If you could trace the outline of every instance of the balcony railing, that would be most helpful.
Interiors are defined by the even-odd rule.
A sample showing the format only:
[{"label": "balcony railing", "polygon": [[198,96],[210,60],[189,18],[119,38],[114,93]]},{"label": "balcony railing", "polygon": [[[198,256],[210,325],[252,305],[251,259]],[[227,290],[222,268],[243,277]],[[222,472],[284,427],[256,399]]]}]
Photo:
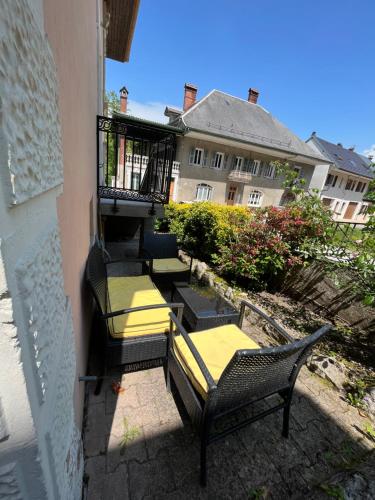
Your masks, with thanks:
[{"label": "balcony railing", "polygon": [[171,178],[179,169],[179,162],[175,162],[176,142],[176,135],[179,131],[167,125],[157,125],[130,117],[112,118],[97,116],[97,149],[98,163],[97,167],[98,197],[113,199],[116,206],[117,200],[125,200],[155,203],[168,203]]},{"label": "balcony railing", "polygon": [[233,181],[245,183],[249,183],[252,178],[253,177],[251,173],[246,171],[233,169],[235,170],[230,171],[228,175],[228,179]]}]

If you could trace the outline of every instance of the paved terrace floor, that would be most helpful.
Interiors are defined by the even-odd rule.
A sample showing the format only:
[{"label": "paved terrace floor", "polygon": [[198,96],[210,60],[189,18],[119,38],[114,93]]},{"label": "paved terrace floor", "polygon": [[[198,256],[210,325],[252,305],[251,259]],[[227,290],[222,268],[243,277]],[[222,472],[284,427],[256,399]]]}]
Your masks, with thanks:
[{"label": "paved terrace floor", "polygon": [[[348,405],[335,390],[328,386],[304,367],[297,381],[291,415],[289,440],[281,436],[282,414],[273,414],[232,434],[208,448],[208,485],[204,489],[199,486],[199,440],[186,415],[177,394],[168,394],[165,385],[163,369],[159,368],[123,375],[118,371],[112,371],[99,396],[93,394],[94,384],[88,385],[84,428],[85,472],[85,495],[88,500],[157,499],[249,499],[253,498],[296,499],[346,498],[356,500],[375,498],[375,467],[373,443],[362,433],[366,420],[356,409]],[[121,392],[116,395],[112,389],[113,380],[121,384]],[[250,335],[255,328],[248,322],[244,328]]]}]

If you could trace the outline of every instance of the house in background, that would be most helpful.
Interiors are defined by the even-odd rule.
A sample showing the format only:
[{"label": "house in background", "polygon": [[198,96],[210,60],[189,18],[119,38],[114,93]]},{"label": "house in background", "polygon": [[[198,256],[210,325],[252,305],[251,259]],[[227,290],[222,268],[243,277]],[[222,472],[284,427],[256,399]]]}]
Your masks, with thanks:
[{"label": "house in background", "polygon": [[328,173],[328,162],[324,155],[312,148],[288,129],[257,103],[259,93],[254,89],[249,89],[248,101],[217,90],[214,90],[197,102],[197,86],[185,84],[183,111],[167,107],[164,114],[169,117],[169,124],[180,128],[184,134],[177,138],[177,148],[176,159],[179,167],[178,182],[174,181],[172,196],[177,201],[188,202],[209,200],[223,204],[256,207],[271,205],[277,206],[285,203],[288,199],[288,195],[282,185],[282,178],[278,177],[272,162],[276,160],[288,162],[306,181],[306,188],[320,187]]},{"label": "house in background", "polygon": [[366,222],[369,203],[365,199],[369,183],[375,176],[370,167],[371,163],[371,159],[357,153],[351,148],[345,149],[341,143],[335,144],[319,137],[313,132],[307,143],[318,153],[322,154],[330,160],[330,167],[324,182],[321,188],[321,197],[324,204],[332,210],[334,219],[339,221]]}]

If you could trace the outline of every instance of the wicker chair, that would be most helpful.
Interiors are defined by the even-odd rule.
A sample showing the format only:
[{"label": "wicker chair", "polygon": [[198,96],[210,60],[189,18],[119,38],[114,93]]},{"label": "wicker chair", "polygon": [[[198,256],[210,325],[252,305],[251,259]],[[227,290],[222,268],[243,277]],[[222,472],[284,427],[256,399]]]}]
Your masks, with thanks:
[{"label": "wicker chair", "polygon": [[178,259],[178,251],[176,235],[172,234],[161,234],[145,233],[143,239],[142,256],[149,260],[150,264],[146,263],[147,269],[151,276],[153,281],[158,285],[163,286],[167,285],[169,286],[175,281],[183,282],[190,281],[192,261],[192,256],[190,262],[190,266],[183,263]]},{"label": "wicker chair", "polygon": [[101,372],[96,389],[94,394],[99,394],[103,377],[109,367],[124,365],[124,372],[136,371],[166,364],[167,356],[167,338],[170,325],[169,314],[172,310],[176,312],[178,317],[182,317],[183,304],[167,303],[152,282],[149,276],[107,277],[107,265],[118,262],[131,262],[144,264],[144,259],[129,259],[121,261],[106,261],[106,253],[96,244],[92,248],[89,254],[86,266],[86,279],[94,297],[97,308],[97,314],[99,321],[100,339],[103,343],[100,347],[103,353]]},{"label": "wicker chair", "polygon": [[[283,410],[283,419],[282,436],[288,437],[290,408],[294,387],[298,373],[313,345],[321,339],[323,335],[329,331],[330,325],[324,326],[303,340],[295,341],[271,318],[247,301],[241,303],[240,326],[242,328],[245,308],[249,308],[259,315],[274,327],[287,344],[274,347],[261,348],[254,342],[236,325],[227,325],[212,329],[188,334],[174,314],[170,314],[172,322],[176,325],[176,329],[169,337],[169,347],[167,381],[168,387],[172,378],[191,419],[199,431],[201,440],[201,485],[206,485],[207,478],[206,467],[206,449],[209,444],[248,424],[279,410]],[[244,419],[224,430],[216,430],[215,426],[221,418],[257,403],[261,405],[261,401],[277,393],[280,397],[278,403]]]}]

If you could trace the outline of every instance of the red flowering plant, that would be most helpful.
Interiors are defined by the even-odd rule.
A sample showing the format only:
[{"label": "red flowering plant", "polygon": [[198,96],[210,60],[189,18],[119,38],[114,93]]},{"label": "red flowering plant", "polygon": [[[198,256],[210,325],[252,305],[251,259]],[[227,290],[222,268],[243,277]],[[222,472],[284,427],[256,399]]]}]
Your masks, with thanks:
[{"label": "red flowering plant", "polygon": [[254,210],[253,219],[243,227],[236,230],[234,241],[228,246],[221,246],[219,255],[216,261],[220,272],[237,281],[244,282],[256,288],[271,287],[280,280],[284,273],[294,266],[303,264],[306,259],[305,249],[310,245],[316,245],[318,241],[323,242],[325,233],[325,211],[321,214],[323,218],[316,214],[312,216],[304,205],[292,204],[290,206],[278,208],[270,207]]}]

